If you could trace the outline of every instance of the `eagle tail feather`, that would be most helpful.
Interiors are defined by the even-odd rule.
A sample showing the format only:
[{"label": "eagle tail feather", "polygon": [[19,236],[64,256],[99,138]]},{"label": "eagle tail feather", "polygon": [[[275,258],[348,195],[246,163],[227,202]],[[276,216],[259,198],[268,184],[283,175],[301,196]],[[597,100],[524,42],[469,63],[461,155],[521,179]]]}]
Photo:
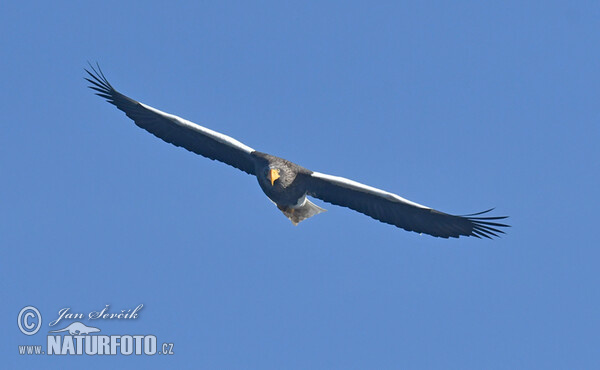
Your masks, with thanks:
[{"label": "eagle tail feather", "polygon": [[306,199],[304,203],[300,206],[294,207],[285,207],[277,206],[289,220],[296,226],[302,221],[313,216],[326,211],[326,210],[318,206],[310,201],[311,200]]}]

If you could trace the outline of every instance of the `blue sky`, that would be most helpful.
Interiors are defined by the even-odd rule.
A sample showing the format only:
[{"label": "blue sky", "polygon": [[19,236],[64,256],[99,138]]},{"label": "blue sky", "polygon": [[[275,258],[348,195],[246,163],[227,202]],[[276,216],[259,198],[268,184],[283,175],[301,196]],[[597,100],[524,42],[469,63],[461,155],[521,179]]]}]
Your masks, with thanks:
[{"label": "blue sky", "polygon": [[[3,252],[0,267],[4,301],[0,309],[7,331],[0,339],[3,361],[11,368],[316,368],[598,368],[599,251],[595,235],[598,208],[600,7],[596,2],[341,2],[121,2],[7,2],[0,9],[3,129],[0,138],[1,191],[0,240]],[[254,177],[164,143],[137,127],[123,114],[91,93],[83,79],[86,61],[98,61],[114,87],[133,98],[232,136],[258,150],[281,156],[313,170],[354,179],[449,213],[464,214],[495,207],[497,215],[510,215],[508,235],[494,241],[471,239],[447,240],[406,232],[349,210],[326,204],[328,211],[294,227],[262,193]],[[110,334],[154,334],[162,342],[175,343],[173,356],[20,356],[16,345],[45,343],[49,323],[63,307],[86,313],[108,306],[114,311],[144,305],[138,320],[83,322]],[[33,336],[23,336],[15,322],[21,307],[35,305],[42,314],[42,330]]]}]

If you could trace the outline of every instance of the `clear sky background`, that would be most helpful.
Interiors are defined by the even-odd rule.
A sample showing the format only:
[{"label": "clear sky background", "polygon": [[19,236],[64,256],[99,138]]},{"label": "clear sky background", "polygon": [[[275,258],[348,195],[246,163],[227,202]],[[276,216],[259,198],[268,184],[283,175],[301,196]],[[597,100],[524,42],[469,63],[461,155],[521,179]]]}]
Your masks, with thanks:
[{"label": "clear sky background", "polygon": [[[0,6],[1,123],[0,140],[0,229],[3,333],[0,346],[7,368],[228,368],[232,369],[407,368],[591,368],[600,366],[599,349],[598,205],[600,117],[600,6],[594,1],[408,2],[139,2],[4,2]],[[87,60],[99,62],[110,82],[121,92],[150,105],[227,134],[256,149],[281,156],[313,170],[351,178],[449,213],[466,214],[496,206],[495,215],[510,215],[507,235],[492,241],[467,238],[448,240],[407,232],[346,209],[318,202],[329,211],[294,227],[263,194],[254,177],[163,142],[135,126],[123,113],[92,94],[83,78]],[[50,322],[64,306],[85,313],[103,308],[108,303],[113,311],[145,304],[136,321],[83,323],[101,328],[104,334],[155,334],[159,341],[175,343],[173,356],[19,356],[16,344],[44,344]],[[28,304],[37,307],[43,315],[42,331],[25,337],[16,326],[18,311]]]}]

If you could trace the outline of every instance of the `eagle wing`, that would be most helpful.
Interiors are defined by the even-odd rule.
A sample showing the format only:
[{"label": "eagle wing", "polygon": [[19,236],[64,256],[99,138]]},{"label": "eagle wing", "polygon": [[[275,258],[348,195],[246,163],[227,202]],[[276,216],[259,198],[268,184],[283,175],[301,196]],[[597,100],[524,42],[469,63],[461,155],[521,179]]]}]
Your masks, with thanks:
[{"label": "eagle wing", "polygon": [[97,69],[90,65],[92,72],[85,70],[91,78],[84,78],[92,84],[90,88],[96,91],[96,95],[102,97],[122,111],[140,127],[161,139],[176,146],[182,147],[190,151],[213,160],[217,160],[239,169],[249,174],[254,174],[255,170],[253,157],[251,155],[253,149],[232,138],[176,116],[161,111],[132,99],[116,91],[108,81],[97,65]]},{"label": "eagle wing", "polygon": [[491,210],[464,216],[459,216],[447,214],[408,200],[394,194],[341,177],[333,176],[316,172],[303,176],[307,194],[332,204],[347,207],[385,223],[391,224],[406,230],[444,238],[464,236],[470,236],[490,238],[499,236],[503,231],[498,228],[509,226],[495,221],[507,218],[508,217],[480,217]]}]

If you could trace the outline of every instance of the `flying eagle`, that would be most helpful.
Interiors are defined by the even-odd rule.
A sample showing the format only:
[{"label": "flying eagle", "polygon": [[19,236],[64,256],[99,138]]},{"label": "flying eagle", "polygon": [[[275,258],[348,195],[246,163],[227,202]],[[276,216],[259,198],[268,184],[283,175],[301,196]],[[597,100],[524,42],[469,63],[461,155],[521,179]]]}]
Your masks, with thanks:
[{"label": "flying eagle", "polygon": [[260,187],[267,196],[294,225],[325,210],[311,202],[307,197],[311,196],[332,204],[347,207],[385,223],[391,224],[403,229],[442,238],[469,236],[492,238],[503,232],[500,228],[509,226],[497,221],[507,217],[481,217],[490,210],[469,215],[459,216],[444,213],[408,200],[394,194],[344,178],[312,171],[282,158],[260,152],[230,137],[171,114],[166,113],[125,96],[113,88],[99,67],[90,66],[92,72],[85,68],[90,78],[85,78],[97,95],[105,99],[127,115],[138,126],[165,141],[211,159],[220,161],[257,177]]}]

